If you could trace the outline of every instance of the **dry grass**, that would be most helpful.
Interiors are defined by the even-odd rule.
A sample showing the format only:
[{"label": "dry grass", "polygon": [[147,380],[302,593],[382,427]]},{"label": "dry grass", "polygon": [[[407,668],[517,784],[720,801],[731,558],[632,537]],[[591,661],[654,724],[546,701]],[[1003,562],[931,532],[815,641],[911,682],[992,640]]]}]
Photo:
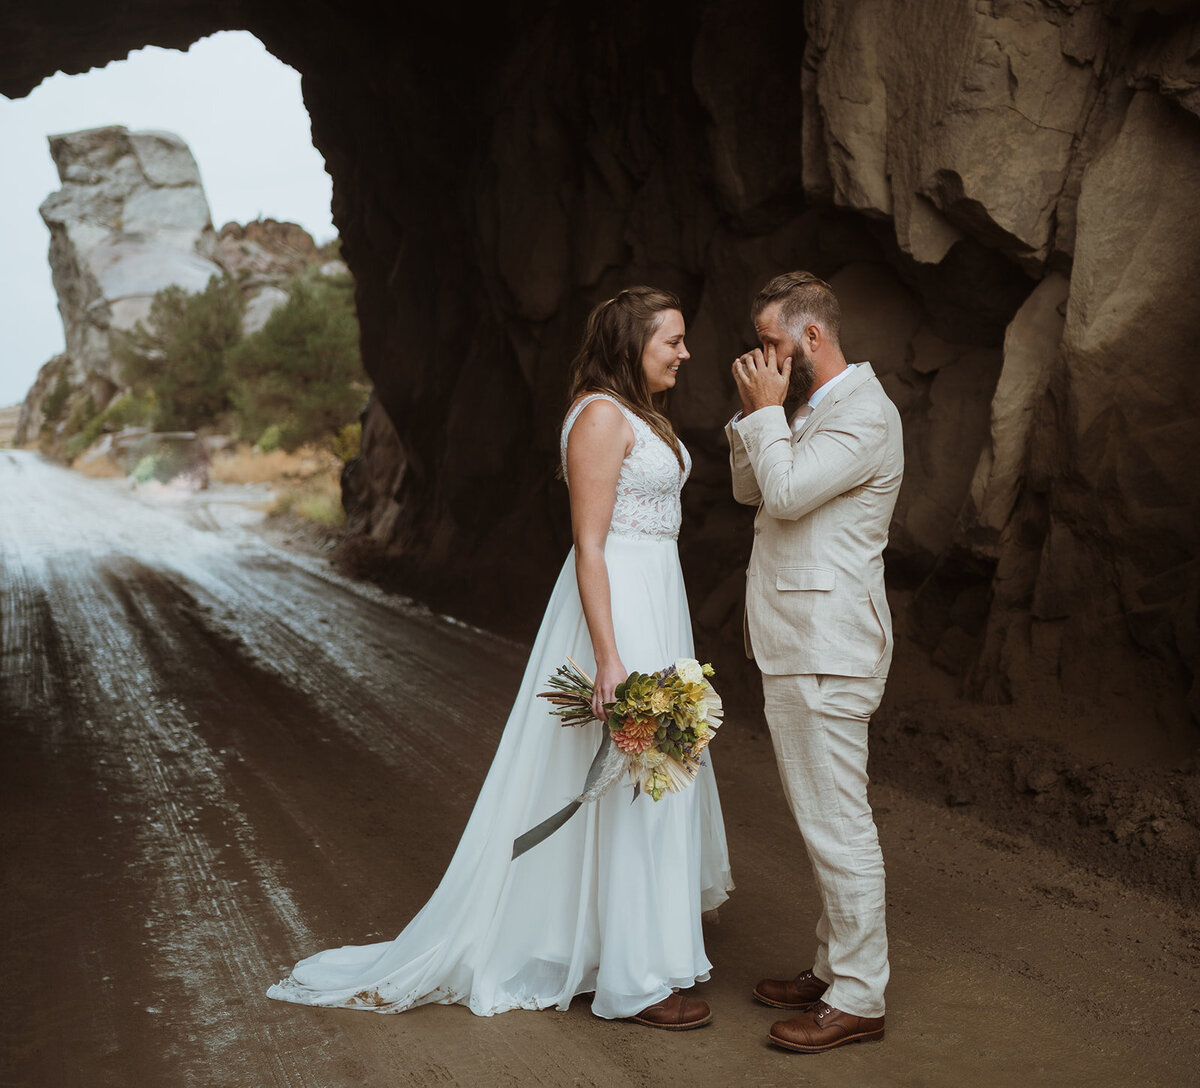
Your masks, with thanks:
[{"label": "dry grass", "polygon": [[85,476],[93,478],[109,478],[126,476],[126,472],[111,458],[106,456],[88,458],[78,457],[71,462],[71,468]]},{"label": "dry grass", "polygon": [[[312,447],[303,447],[293,453],[277,450],[265,453],[244,444],[213,454],[209,468],[209,480],[215,484],[238,485],[268,485],[274,489],[276,496],[268,511],[271,517],[294,515],[328,528],[340,528],[344,523],[341,497],[340,476],[344,462],[332,452]],[[90,477],[112,477],[127,475],[109,456],[87,458],[77,457],[71,465],[75,470]]]},{"label": "dry grass", "polygon": [[271,516],[294,514],[327,527],[341,527],[344,523],[344,512],[342,508],[339,479],[323,476],[313,478],[295,486],[285,488],[279,494],[270,511]]},{"label": "dry grass", "polygon": [[292,454],[280,449],[265,453],[243,444],[213,455],[208,475],[213,482],[233,484],[279,484],[291,481],[299,482],[321,477],[331,477],[336,481],[342,467],[342,461],[330,452],[312,447],[302,447]]},{"label": "dry grass", "polygon": [[271,516],[295,515],[326,527],[337,528],[345,522],[341,502],[340,476],[343,465],[342,460],[329,451],[311,447],[302,447],[294,453],[277,450],[263,453],[245,444],[213,455],[209,472],[210,479],[215,483],[236,484],[270,484],[276,489],[277,496],[269,512]]}]

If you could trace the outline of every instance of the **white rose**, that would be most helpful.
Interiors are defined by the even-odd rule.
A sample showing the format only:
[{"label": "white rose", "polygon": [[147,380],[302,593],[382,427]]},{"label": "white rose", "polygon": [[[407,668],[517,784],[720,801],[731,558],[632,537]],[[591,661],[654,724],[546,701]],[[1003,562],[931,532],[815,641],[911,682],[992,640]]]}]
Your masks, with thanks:
[{"label": "white rose", "polygon": [[704,678],[701,665],[695,658],[680,658],[675,663],[676,673],[687,683],[699,684],[703,682]]}]

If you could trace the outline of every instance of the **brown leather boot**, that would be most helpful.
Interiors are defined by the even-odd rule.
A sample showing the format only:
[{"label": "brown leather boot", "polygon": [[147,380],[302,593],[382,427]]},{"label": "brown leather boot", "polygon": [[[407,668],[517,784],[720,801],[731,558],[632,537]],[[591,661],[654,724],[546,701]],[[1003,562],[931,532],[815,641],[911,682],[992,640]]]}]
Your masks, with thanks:
[{"label": "brown leather boot", "polygon": [[804,1052],[820,1052],[852,1042],[881,1040],[884,1036],[885,1017],[872,1018],[862,1017],[836,1010],[822,1000],[815,1008],[791,1020],[775,1022],[769,1033],[769,1042],[790,1050]]},{"label": "brown leather boot", "polygon": [[797,975],[793,980],[764,979],[759,981],[753,991],[754,998],[765,1005],[783,1009],[806,1010],[811,1008],[821,999],[829,984],[813,974],[812,970],[806,970]]},{"label": "brown leather boot", "polygon": [[669,1030],[687,1030],[701,1027],[710,1023],[713,1018],[708,1004],[700,999],[690,998],[680,993],[673,993],[665,999],[643,1010],[628,1020],[644,1025]]}]

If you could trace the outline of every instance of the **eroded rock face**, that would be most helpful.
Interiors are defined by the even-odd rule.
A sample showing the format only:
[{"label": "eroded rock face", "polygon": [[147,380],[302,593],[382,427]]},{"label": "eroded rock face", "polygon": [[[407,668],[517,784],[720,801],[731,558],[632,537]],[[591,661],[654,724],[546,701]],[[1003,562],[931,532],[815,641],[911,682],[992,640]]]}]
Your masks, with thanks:
[{"label": "eroded rock face", "polygon": [[[1196,559],[1200,496],[1195,467],[1200,463],[1200,398],[1195,377],[1200,357],[1200,295],[1187,287],[1200,273],[1200,120],[1157,94],[1138,92],[1127,106],[1119,132],[1083,170],[1074,264],[1069,284],[1042,283],[1049,300],[1066,288],[1064,328],[1049,373],[1049,394],[1031,432],[1024,484],[1037,498],[1016,509],[1004,530],[1013,540],[1001,549],[1018,553],[1042,539],[1036,565],[1026,556],[1023,596],[1045,645],[1071,676],[1143,699],[1163,718],[1178,718],[1185,696],[1193,714],[1200,714],[1200,691],[1194,686],[1200,640],[1197,624],[1200,582]],[[1153,686],[1144,686],[1119,649],[1129,639],[1164,669]],[[1023,612],[1019,607],[992,617],[991,648],[996,650]],[[1048,343],[1057,324],[1050,318],[1042,333]],[[999,522],[999,510],[985,508],[985,515]]]},{"label": "eroded rock face", "polygon": [[[486,623],[536,617],[569,540],[563,488],[553,477],[566,374],[588,308],[629,282],[650,281],[681,293],[693,356],[671,408],[695,458],[682,543],[700,642],[721,647],[726,675],[738,670],[739,584],[749,541],[748,514],[730,502],[719,429],[735,403],[727,363],[750,339],[746,307],[760,283],[779,271],[804,266],[833,280],[845,300],[847,348],[875,364],[904,417],[909,470],[893,530],[892,579],[915,594],[906,627],[985,698],[1039,698],[1064,685],[1094,699],[1116,690],[1153,728],[1183,728],[1185,698],[1200,668],[1196,581],[1195,364],[1196,157],[1200,150],[1200,19],[1183,0],[815,0],[606,5],[576,10],[537,2],[481,14],[467,33],[454,16],[403,3],[383,17],[351,1],[335,23],[262,0],[212,3],[203,29],[245,26],[302,73],[315,139],[334,178],[334,213],[357,284],[365,363],[377,387],[364,458],[347,487],[354,521],[429,594]],[[195,8],[135,0],[114,17],[65,0],[70,31],[45,52],[55,66],[85,66],[151,39],[165,45],[197,32]],[[3,42],[42,40],[30,29],[0,39],[6,93],[23,93],[42,72]]]},{"label": "eroded rock face", "polygon": [[1006,331],[1003,352],[1003,367],[992,401],[988,442],[976,468],[971,498],[975,508],[978,528],[997,535],[1009,521],[1025,478],[1028,451],[1036,407],[1045,396],[1063,333],[1069,282],[1062,274],[1051,273],[1039,284],[1023,304]]}]

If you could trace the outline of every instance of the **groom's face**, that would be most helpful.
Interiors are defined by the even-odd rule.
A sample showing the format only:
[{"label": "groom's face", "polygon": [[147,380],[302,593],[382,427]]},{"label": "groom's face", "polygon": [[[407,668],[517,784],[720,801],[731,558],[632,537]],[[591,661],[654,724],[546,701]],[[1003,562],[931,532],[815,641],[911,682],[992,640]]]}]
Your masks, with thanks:
[{"label": "groom's face", "polygon": [[814,363],[803,344],[797,345],[791,335],[782,325],[779,319],[781,303],[775,302],[766,306],[756,319],[756,330],[764,351],[771,345],[775,347],[776,358],[779,365],[788,357],[792,357],[792,370],[785,407],[793,409],[806,401],[815,379]]},{"label": "groom's face", "polygon": [[768,305],[758,316],[756,323],[756,330],[764,351],[771,345],[775,347],[777,361],[781,364],[789,356],[793,358],[793,363],[798,362],[796,347],[790,335],[782,326],[779,319],[781,303],[775,302]]}]

